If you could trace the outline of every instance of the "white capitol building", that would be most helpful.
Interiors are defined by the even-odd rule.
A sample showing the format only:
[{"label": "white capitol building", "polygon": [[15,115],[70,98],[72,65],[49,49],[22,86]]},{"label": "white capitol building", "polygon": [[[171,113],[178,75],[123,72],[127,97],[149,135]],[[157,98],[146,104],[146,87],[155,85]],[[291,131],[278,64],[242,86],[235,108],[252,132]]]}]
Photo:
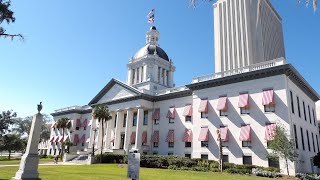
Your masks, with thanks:
[{"label": "white capitol building", "polygon": [[[220,128],[223,142],[223,161],[239,164],[251,164],[268,167],[268,166],[279,167],[284,170],[285,166],[282,159],[276,160],[268,160],[266,156],[268,151],[267,142],[270,138],[270,134],[277,124],[283,124],[296,143],[296,149],[299,154],[298,160],[289,164],[289,170],[292,175],[298,172],[308,172],[319,171],[313,166],[312,159],[319,151],[319,136],[315,102],[319,100],[319,95],[315,91],[293,66],[286,62],[283,37],[281,18],[268,0],[262,0],[260,5],[257,0],[219,0],[214,4],[215,62],[215,74],[201,76],[193,78],[191,83],[180,87],[175,87],[174,78],[176,67],[164,50],[159,46],[160,32],[153,26],[146,34],[146,44],[133,57],[127,65],[128,70],[127,81],[123,82],[112,78],[94,98],[86,106],[76,106],[59,109],[52,113],[55,120],[65,117],[71,119],[72,126],[71,131],[67,131],[63,138],[60,130],[52,126],[51,139],[47,142],[41,143],[39,147],[42,153],[54,155],[60,152],[60,143],[68,139],[75,145],[70,148],[70,154],[90,154],[94,145],[96,150],[113,153],[126,153],[133,148],[144,154],[174,155],[186,157],[219,160],[219,151],[216,131]],[[104,130],[105,134],[99,132],[99,124],[97,120],[92,118],[92,107],[102,104],[108,106],[112,119],[105,124]],[[104,138],[104,145],[101,144],[101,138]]]}]

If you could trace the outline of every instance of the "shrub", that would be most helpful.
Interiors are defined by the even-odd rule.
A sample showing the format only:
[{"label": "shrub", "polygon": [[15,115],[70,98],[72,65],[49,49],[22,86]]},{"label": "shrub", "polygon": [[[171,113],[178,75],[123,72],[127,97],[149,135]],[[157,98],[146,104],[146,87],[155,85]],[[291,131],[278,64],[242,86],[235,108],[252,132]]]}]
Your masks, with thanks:
[{"label": "shrub", "polygon": [[[102,154],[102,163],[126,163],[126,159],[127,159],[126,155],[122,155],[112,154],[104,153],[106,154]],[[97,161],[98,162],[99,162],[101,155],[99,154],[100,155],[96,155],[95,157]]]},{"label": "shrub", "polygon": [[260,168],[255,168],[252,170],[252,174],[256,175],[257,176],[266,177],[273,178],[277,177],[281,177],[283,176],[279,173],[274,171],[268,171],[263,169],[267,169],[268,168],[264,168],[258,167]]}]

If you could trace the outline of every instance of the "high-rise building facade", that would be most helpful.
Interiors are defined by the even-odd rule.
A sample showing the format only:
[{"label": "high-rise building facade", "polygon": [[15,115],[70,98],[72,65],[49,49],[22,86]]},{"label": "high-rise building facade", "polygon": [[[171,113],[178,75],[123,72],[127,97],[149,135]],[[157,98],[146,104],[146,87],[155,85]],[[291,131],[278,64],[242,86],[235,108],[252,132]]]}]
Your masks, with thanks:
[{"label": "high-rise building facade", "polygon": [[222,72],[236,69],[265,61],[276,59],[281,57],[285,58],[284,44],[282,26],[282,20],[281,18],[268,0],[218,0],[214,5],[214,34],[215,42],[214,40],[215,52],[215,72]]}]

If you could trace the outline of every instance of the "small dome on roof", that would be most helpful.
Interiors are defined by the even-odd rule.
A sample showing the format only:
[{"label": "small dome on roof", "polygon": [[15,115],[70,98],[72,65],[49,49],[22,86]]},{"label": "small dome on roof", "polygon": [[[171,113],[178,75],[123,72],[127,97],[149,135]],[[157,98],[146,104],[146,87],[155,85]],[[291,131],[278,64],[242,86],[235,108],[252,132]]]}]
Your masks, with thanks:
[{"label": "small dome on roof", "polygon": [[138,59],[145,56],[149,54],[150,55],[154,55],[155,53],[155,49],[156,51],[156,55],[157,55],[161,58],[167,61],[169,61],[169,58],[165,51],[161,48],[159,46],[147,44],[147,45],[143,47],[135,54],[133,58],[136,59]]},{"label": "small dome on roof", "polygon": [[149,29],[152,30],[157,30],[155,26],[153,26]]}]

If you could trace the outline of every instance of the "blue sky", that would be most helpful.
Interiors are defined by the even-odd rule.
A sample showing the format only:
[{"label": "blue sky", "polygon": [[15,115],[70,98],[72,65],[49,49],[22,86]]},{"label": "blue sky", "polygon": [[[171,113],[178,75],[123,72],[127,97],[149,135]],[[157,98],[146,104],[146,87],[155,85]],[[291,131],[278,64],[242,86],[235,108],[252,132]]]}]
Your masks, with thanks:
[{"label": "blue sky", "polygon": [[[6,27],[10,33],[23,33],[26,39],[24,43],[18,40],[0,39],[0,110],[13,109],[21,117],[36,114],[36,104],[42,101],[44,105],[43,112],[49,114],[56,109],[74,105],[85,105],[113,78],[125,81],[127,74],[126,65],[131,57],[145,44],[145,32],[150,28],[146,16],[152,8],[156,8],[156,25],[161,34],[160,45],[172,59],[177,68],[175,75],[176,86],[190,83],[192,78],[201,75],[214,73],[213,16],[212,4],[208,3],[201,3],[195,10],[188,5],[188,0],[148,0],[126,1],[105,1],[101,0],[81,1],[70,0],[44,1],[30,0],[26,1],[12,1],[12,9],[15,13],[16,23]],[[302,4],[297,6],[296,1],[280,1],[272,0],[273,4],[282,17],[287,61],[292,63],[317,92],[320,92],[319,74],[320,60],[320,35],[319,12],[314,13],[311,7],[307,8]]]}]

